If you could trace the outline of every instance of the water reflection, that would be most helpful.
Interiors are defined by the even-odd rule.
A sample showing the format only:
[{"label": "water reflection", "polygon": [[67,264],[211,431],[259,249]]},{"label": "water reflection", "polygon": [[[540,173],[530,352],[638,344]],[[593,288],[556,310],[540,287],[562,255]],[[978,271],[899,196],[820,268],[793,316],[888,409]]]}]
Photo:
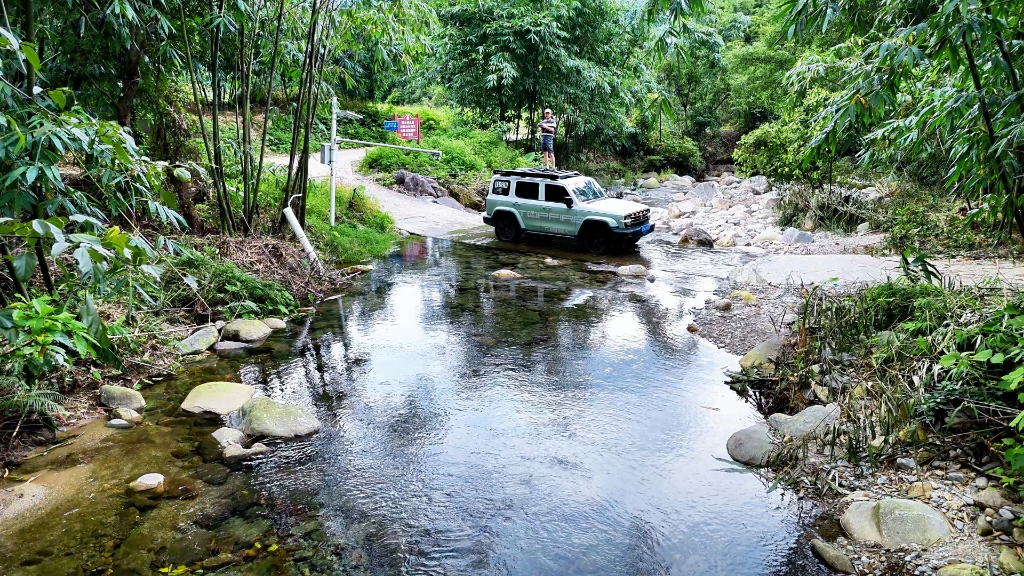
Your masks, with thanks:
[{"label": "water reflection", "polygon": [[[280,362],[248,365],[241,376],[272,397],[313,407],[328,426],[309,441],[282,445],[256,472],[277,500],[315,504],[335,541],[367,543],[375,572],[411,574],[809,574],[818,569],[794,548],[797,526],[794,507],[779,494],[767,494],[760,481],[721,462],[728,434],[757,418],[723,383],[721,368],[735,359],[686,331],[688,306],[714,286],[730,253],[682,252],[667,243],[650,243],[644,252],[657,281],[621,281],[599,263],[575,261],[552,267],[536,254],[514,253],[429,240],[410,242],[378,267],[361,293],[332,301],[299,330]],[[512,283],[493,281],[488,274],[501,267],[514,267],[524,278]]]}]

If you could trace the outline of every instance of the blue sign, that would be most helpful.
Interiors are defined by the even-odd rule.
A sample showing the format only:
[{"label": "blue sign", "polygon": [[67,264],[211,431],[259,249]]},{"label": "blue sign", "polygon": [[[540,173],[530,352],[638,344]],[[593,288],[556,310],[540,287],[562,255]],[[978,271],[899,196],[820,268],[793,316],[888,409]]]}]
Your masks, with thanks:
[{"label": "blue sign", "polygon": [[393,131],[397,132],[399,128],[399,121],[384,121],[384,127],[385,131]]}]

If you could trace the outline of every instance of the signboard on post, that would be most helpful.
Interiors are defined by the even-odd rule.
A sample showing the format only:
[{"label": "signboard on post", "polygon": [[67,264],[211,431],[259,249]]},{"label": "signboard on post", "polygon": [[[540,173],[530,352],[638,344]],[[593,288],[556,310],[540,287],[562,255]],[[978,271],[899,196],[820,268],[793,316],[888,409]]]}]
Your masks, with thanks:
[{"label": "signboard on post", "polygon": [[386,131],[397,132],[399,129],[399,125],[398,121],[384,121],[384,130]]},{"label": "signboard on post", "polygon": [[416,140],[419,145],[421,142],[420,119],[418,114],[414,117],[407,114],[401,117],[396,114],[393,119],[398,124],[397,129],[397,133],[400,138],[404,140]]}]

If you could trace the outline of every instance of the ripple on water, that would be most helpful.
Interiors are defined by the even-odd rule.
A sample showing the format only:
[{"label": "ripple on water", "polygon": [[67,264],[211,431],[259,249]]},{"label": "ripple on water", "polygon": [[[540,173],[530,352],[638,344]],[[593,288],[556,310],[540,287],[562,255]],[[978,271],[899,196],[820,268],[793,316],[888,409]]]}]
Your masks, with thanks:
[{"label": "ripple on water", "polygon": [[[689,305],[712,289],[737,254],[684,250],[662,240],[649,241],[638,258],[654,272],[656,282],[618,280],[557,252],[563,266],[542,265],[541,256],[429,241],[379,263],[363,293],[329,303],[303,327],[290,359],[249,374],[266,395],[311,406],[329,426],[310,441],[283,444],[275,457],[258,465],[267,488],[281,499],[303,497],[316,502],[333,537],[342,542],[369,538],[374,562],[383,569],[406,574],[807,574],[812,569],[792,550],[798,528],[792,508],[755,478],[722,461],[727,435],[758,417],[723,384],[721,368],[735,359],[686,331]],[[526,276],[522,282],[492,282],[489,272],[511,266]]]}]

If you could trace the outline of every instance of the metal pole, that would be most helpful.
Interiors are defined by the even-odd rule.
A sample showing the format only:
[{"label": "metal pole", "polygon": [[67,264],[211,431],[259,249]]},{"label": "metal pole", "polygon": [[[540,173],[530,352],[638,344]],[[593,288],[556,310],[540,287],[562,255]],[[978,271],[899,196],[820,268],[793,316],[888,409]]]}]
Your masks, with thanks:
[{"label": "metal pole", "polygon": [[337,142],[344,142],[360,144],[371,147],[384,147],[429,154],[434,156],[438,159],[442,158],[442,151],[438,150],[427,149],[374,142],[342,138],[338,138]]},{"label": "metal pole", "polygon": [[332,113],[331,132],[330,149],[331,153],[330,172],[330,224],[333,228],[335,224],[336,207],[335,209],[336,199],[336,184],[335,177],[337,145],[336,139],[337,117],[337,98],[332,96]]},{"label": "metal pole", "polygon": [[290,206],[290,202],[301,195],[293,195],[289,200],[288,204],[282,212],[288,222],[314,268],[319,275],[323,276],[325,271],[315,251],[299,223],[293,211]]}]

